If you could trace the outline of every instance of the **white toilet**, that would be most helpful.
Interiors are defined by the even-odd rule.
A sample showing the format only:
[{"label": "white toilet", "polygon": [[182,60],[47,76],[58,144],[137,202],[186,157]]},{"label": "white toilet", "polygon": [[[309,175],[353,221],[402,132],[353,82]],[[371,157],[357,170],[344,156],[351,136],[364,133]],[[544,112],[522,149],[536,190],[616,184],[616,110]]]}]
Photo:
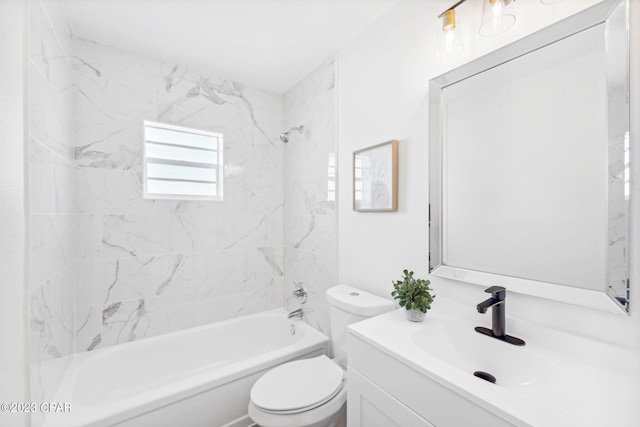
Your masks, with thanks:
[{"label": "white toilet", "polygon": [[248,412],[252,420],[262,427],[341,427],[346,425],[346,351],[345,347],[348,325],[394,309],[394,302],[346,285],[338,285],[327,290],[327,300],[330,306],[330,317],[333,351],[336,358],[332,360],[325,356],[288,362],[271,370],[261,377],[252,387]]}]

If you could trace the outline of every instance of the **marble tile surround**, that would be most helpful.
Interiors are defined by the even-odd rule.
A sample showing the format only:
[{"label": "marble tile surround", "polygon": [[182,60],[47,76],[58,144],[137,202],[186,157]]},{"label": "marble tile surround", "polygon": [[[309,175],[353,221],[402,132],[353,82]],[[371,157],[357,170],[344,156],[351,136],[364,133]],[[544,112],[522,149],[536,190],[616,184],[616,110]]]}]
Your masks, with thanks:
[{"label": "marble tile surround", "polygon": [[[282,169],[283,147],[278,138],[282,125],[282,97],[196,72],[183,67],[80,38],[73,38],[73,104],[74,158],[77,167],[75,209],[78,215],[75,246],[76,266],[76,351],[91,350],[276,307],[282,306],[283,248],[283,198]],[[143,119],[224,133],[225,200],[221,202],[146,200],[141,197]]]},{"label": "marble tile surround", "polygon": [[303,124],[305,129],[303,134],[294,133],[285,147],[284,154],[284,278],[285,304],[290,309],[299,308],[298,302],[291,295],[296,283],[302,283],[309,295],[307,303],[303,307],[307,322],[325,333],[330,334],[329,314],[325,296],[326,289],[337,284],[338,277],[336,197],[330,190],[336,184],[335,166],[337,146],[336,131],[336,57],[331,57],[284,95],[284,115],[285,129]]},{"label": "marble tile surround", "polygon": [[[337,280],[335,195],[329,195],[328,162],[335,164],[335,63],[332,57],[284,96],[263,92],[176,65],[72,36],[57,0],[30,0],[29,60],[30,126],[29,162],[30,200],[30,300],[33,398],[39,401],[51,400],[68,366],[65,356],[294,303],[289,297],[293,282],[303,282],[311,294],[305,309],[309,323],[328,333],[329,327],[324,291]],[[223,133],[225,142],[225,202],[207,202],[142,199],[142,120],[151,120]],[[304,123],[307,131],[284,146],[277,137],[284,128]],[[42,417],[34,417],[33,425],[42,425]]]},{"label": "marble tile surround", "polygon": [[[77,219],[74,210],[74,183],[76,169],[72,153],[72,134],[70,124],[71,100],[71,74],[70,70],[71,38],[69,27],[58,1],[28,0],[28,24],[29,30],[27,60],[28,114],[28,161],[29,229],[28,275],[30,340],[31,402],[52,401],[54,394],[68,367],[68,356],[74,352],[74,319],[73,300],[75,257],[73,246]],[[43,413],[35,413],[32,417],[32,425],[39,426],[43,421]]]}]

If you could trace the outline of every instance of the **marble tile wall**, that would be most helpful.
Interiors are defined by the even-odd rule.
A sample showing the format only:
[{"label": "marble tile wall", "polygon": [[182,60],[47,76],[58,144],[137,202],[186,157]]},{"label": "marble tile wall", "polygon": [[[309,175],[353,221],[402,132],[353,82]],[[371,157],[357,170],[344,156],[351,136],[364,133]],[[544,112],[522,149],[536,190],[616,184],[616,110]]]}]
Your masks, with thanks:
[{"label": "marble tile wall", "polygon": [[289,309],[299,308],[298,302],[290,296],[297,282],[306,286],[309,296],[304,308],[307,321],[318,329],[326,333],[330,333],[328,310],[325,295],[326,289],[337,284],[338,271],[336,197],[336,153],[337,149],[336,128],[336,67],[335,58],[331,57],[284,95],[284,130],[301,124],[305,127],[303,135],[293,131],[284,150],[284,280],[285,302]]},{"label": "marble tile wall", "polygon": [[[284,263],[283,244],[283,146],[278,137],[283,125],[282,97],[194,71],[179,65],[143,56],[81,38],[73,38],[73,151],[76,168],[74,209],[78,216],[74,254],[77,259],[75,272],[76,352],[90,350],[281,306]],[[225,166],[223,202],[142,199],[142,177],[143,119],[223,133]]]},{"label": "marble tile wall", "polygon": [[[324,291],[337,280],[335,193],[335,119],[335,65],[332,57],[283,97],[247,87],[177,65],[77,37],[72,37],[56,0],[31,0],[29,72],[30,106],[30,264],[33,362],[63,358],[59,356],[114,345],[202,324],[282,306],[284,295],[289,295],[294,281],[303,283],[311,293],[306,307],[308,321],[324,332],[329,330]],[[142,199],[142,153],[143,119],[224,133],[225,159],[225,201],[217,202]],[[303,123],[306,128],[304,135],[295,135],[286,146],[277,138],[282,129]],[[57,381],[49,379],[35,387],[44,399],[55,391]],[[60,379],[65,370],[57,369],[51,376]]]},{"label": "marble tile wall", "polygon": [[[71,99],[71,76],[70,71],[71,33],[60,4],[57,0],[28,0],[28,41],[27,66],[28,116],[28,172],[29,216],[28,225],[29,245],[28,264],[31,382],[31,401],[40,402],[51,401],[68,365],[68,358],[63,357],[73,353],[73,335],[74,325],[73,300],[75,257],[73,246],[77,217],[74,212],[74,192],[75,168],[72,150],[72,133],[70,123]],[[32,415],[33,425],[42,425],[42,413]]]}]

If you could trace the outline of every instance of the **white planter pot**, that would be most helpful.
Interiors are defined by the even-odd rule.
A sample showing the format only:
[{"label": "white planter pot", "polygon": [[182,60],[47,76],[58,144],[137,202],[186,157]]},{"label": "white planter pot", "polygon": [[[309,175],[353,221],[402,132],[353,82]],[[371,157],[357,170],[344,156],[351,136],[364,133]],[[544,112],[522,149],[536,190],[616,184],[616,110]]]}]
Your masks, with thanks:
[{"label": "white planter pot", "polygon": [[423,321],[425,317],[425,313],[424,313],[419,310],[412,309],[410,310],[406,310],[406,316],[408,320],[415,322],[419,322]]}]

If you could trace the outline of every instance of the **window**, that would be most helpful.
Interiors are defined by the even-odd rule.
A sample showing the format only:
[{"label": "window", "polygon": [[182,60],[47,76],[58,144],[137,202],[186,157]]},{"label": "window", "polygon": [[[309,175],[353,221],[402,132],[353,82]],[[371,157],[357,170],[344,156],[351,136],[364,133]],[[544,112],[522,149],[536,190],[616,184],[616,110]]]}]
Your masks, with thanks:
[{"label": "window", "polygon": [[197,130],[146,121],[144,121],[144,197],[154,199],[223,200],[223,135],[218,133]]}]

